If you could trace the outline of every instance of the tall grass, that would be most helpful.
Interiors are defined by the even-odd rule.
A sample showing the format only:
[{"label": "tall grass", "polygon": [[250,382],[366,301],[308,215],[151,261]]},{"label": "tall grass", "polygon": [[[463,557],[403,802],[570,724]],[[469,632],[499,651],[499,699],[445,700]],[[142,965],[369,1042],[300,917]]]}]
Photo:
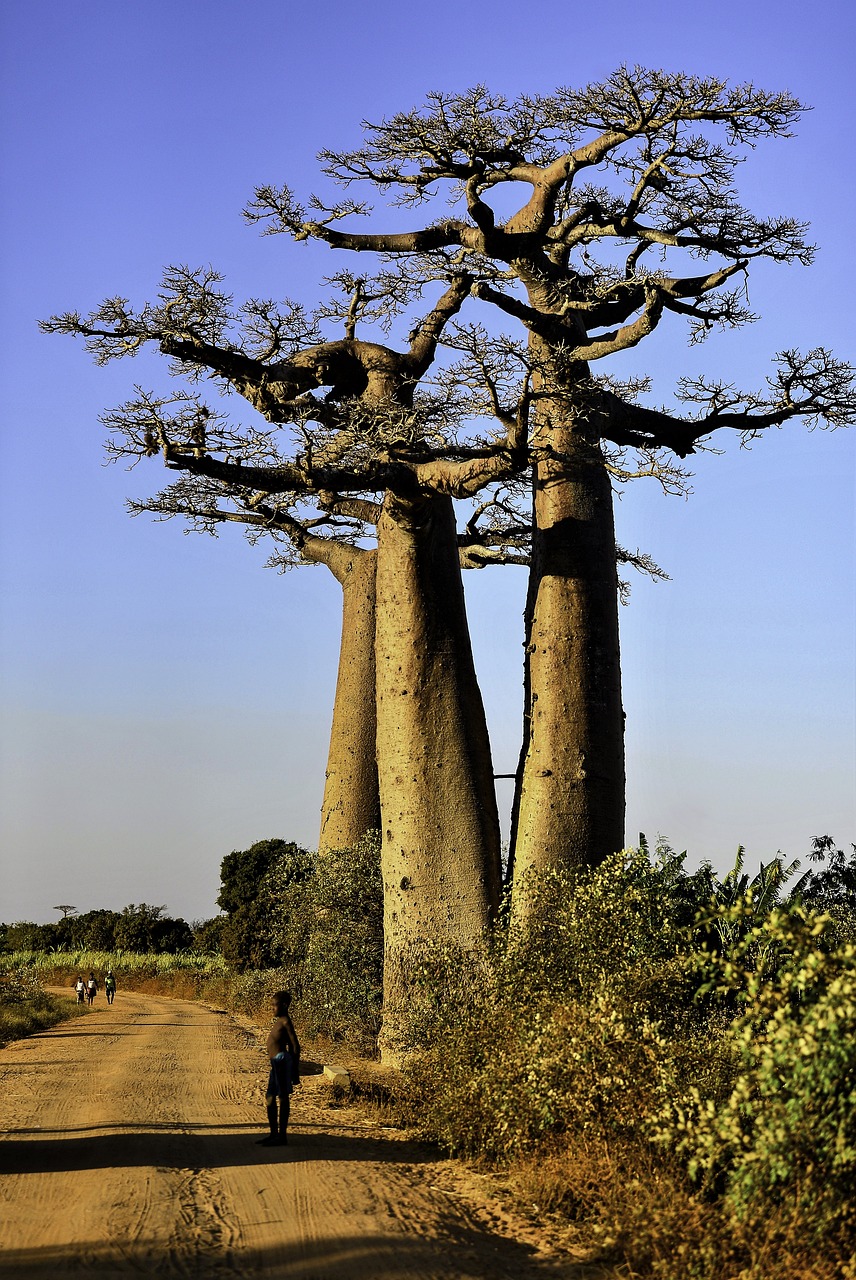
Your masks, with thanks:
[{"label": "tall grass", "polygon": [[82,949],[78,950],[57,950],[48,952],[18,951],[0,955],[0,973],[25,967],[34,971],[42,981],[59,981],[66,978],[70,981],[79,973],[87,974],[91,970],[101,977],[109,968],[131,980],[169,975],[175,973],[199,974],[208,977],[228,972],[228,967],[221,956],[202,953],[184,952],[173,954],[158,954],[138,953],[119,950],[111,952]]}]

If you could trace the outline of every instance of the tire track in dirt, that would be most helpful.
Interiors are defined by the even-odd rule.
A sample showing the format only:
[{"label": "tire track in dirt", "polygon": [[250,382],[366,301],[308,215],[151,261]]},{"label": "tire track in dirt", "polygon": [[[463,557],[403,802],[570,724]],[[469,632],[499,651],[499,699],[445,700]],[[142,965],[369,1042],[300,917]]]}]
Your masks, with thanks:
[{"label": "tire track in dirt", "polygon": [[429,1151],[389,1133],[353,1111],[330,1110],[317,1077],[310,1076],[294,1097],[289,1147],[268,1149],[255,1144],[264,1131],[263,1089],[267,1064],[257,1038],[221,1012],[186,1002],[122,991],[113,1006],[97,1005],[83,1017],[0,1050],[0,1275],[11,1280],[54,1280],[58,1271],[77,1276],[157,1275],[165,1280],[232,1280],[235,1276],[285,1280],[517,1280],[564,1276],[578,1280],[594,1273],[567,1258],[558,1259],[491,1229],[485,1215],[434,1185],[442,1163]]}]

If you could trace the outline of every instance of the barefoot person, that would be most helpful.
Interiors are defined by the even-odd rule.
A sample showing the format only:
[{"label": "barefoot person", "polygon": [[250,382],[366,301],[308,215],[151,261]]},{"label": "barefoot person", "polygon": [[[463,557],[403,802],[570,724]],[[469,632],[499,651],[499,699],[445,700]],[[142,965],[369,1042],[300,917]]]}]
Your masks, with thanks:
[{"label": "barefoot person", "polygon": [[91,1006],[93,1004],[98,988],[98,984],[93,971],[90,971],[89,977],[86,984],[86,992],[88,1004]]},{"label": "barefoot person", "polygon": [[104,982],[106,997],[108,1005],[112,1004],[115,997],[116,989],[116,981],[112,969],[108,969],[105,978]]},{"label": "barefoot person", "polygon": [[[287,1145],[287,1128],[290,1111],[290,1095],[293,1087],[299,1083],[300,1046],[289,1012],[291,997],[290,992],[280,991],[273,996],[274,1023],[267,1038],[267,1049],[271,1067],[267,1089],[266,1104],[270,1135],[260,1141],[260,1145]],[[277,1115],[277,1098],[279,1098],[279,1115]]]},{"label": "barefoot person", "polygon": [[77,1005],[84,1005],[85,991],[85,985],[82,976],[78,975],[77,979],[74,985],[74,989],[77,996]]}]

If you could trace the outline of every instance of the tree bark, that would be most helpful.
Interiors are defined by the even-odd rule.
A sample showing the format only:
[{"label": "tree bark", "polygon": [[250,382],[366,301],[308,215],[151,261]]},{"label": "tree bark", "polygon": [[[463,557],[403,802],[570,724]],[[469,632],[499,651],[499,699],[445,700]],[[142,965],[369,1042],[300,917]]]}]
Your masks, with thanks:
[{"label": "tree bark", "polygon": [[574,414],[571,395],[542,401],[535,432],[533,559],[527,604],[525,741],[513,833],[513,914],[523,920],[530,910],[532,878],[550,869],[595,865],[624,844],[625,783],[616,560],[611,483],[592,422],[591,405]]},{"label": "tree bark", "polygon": [[330,566],[341,584],[343,592],[342,636],[319,838],[319,854],[336,849],[352,849],[366,832],[380,828],[380,809],[376,752],[375,647],[375,586],[376,552],[354,548],[341,564]]},{"label": "tree bark", "polygon": [[429,941],[477,950],[498,904],[501,874],[499,825],[486,720],[474,667],[466,616],[452,500],[447,497],[387,493],[378,527],[377,598],[377,677],[378,747],[385,915],[384,1025],[380,1041],[384,1060],[395,1060],[400,1013],[410,990],[408,970],[414,948]]}]

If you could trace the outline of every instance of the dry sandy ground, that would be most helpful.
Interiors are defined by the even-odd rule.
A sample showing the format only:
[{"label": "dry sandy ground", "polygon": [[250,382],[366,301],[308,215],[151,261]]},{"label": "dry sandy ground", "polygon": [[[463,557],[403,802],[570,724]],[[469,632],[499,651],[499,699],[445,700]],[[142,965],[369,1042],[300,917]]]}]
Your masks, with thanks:
[{"label": "dry sandy ground", "polygon": [[267,1064],[260,1040],[224,1013],[192,1003],[121,991],[111,1008],[100,997],[92,1012],[0,1050],[0,1275],[20,1280],[74,1276],[259,1277],[295,1280],[521,1280],[562,1276],[582,1280],[588,1269],[539,1247],[537,1232],[495,1207],[447,1162],[351,1109],[331,1109],[318,1076],[309,1075],[294,1097],[289,1147],[268,1149],[255,1144],[264,1131],[263,1087]]}]

